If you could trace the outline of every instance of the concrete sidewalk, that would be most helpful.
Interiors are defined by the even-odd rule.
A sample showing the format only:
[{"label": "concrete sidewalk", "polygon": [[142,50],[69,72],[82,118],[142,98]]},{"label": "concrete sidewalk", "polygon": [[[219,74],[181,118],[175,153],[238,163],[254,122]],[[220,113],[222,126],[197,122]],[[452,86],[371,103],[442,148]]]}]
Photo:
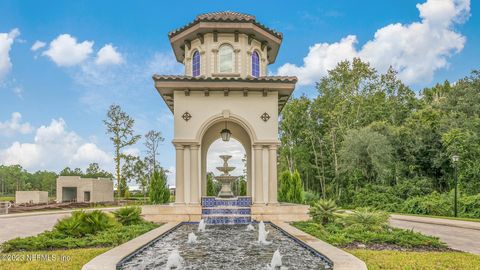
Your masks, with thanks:
[{"label": "concrete sidewalk", "polygon": [[451,248],[457,250],[480,255],[480,223],[476,222],[435,218],[411,216],[400,215],[392,214],[390,218],[390,225],[394,227],[406,229],[413,229],[413,230],[424,234],[438,237],[442,241],[446,243]]}]

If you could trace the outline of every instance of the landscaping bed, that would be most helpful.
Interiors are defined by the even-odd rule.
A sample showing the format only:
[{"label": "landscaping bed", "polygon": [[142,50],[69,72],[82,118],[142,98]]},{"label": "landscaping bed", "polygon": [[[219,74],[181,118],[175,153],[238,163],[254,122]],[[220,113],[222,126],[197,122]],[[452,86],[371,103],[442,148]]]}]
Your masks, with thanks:
[{"label": "landscaping bed", "polygon": [[158,224],[144,221],[140,216],[140,208],[136,207],[123,207],[111,214],[97,210],[89,212],[81,211],[73,212],[71,216],[58,221],[53,230],[42,233],[36,236],[12,239],[0,245],[1,252],[30,251],[41,251],[61,249],[112,247],[119,245],[139,236],[159,226]]}]

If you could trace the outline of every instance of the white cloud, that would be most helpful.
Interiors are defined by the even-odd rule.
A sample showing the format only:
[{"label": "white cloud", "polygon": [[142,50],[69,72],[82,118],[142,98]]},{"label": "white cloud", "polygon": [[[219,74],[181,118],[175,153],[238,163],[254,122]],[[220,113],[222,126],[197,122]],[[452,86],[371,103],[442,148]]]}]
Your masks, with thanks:
[{"label": "white cloud", "polygon": [[19,164],[28,170],[49,170],[58,171],[67,166],[85,168],[90,162],[97,162],[104,168],[111,169],[112,165],[112,159],[110,155],[91,142],[86,141],[74,132],[66,130],[66,125],[65,120],[61,119],[53,119],[48,126],[42,126],[37,129],[33,142],[23,143],[16,141],[9,147],[4,149],[0,149],[0,164],[10,165]]},{"label": "white cloud", "polygon": [[44,51],[42,54],[49,57],[53,61],[59,66],[73,66],[81,63],[86,60],[88,56],[92,53],[92,47],[94,43],[93,41],[84,41],[78,44],[76,38],[68,34],[60,34],[57,38],[50,42],[48,50]]},{"label": "white cloud", "polygon": [[22,118],[21,113],[17,112],[15,112],[11,114],[11,118],[10,119],[5,121],[6,122],[0,122],[0,135],[8,136],[12,136],[18,134],[16,133],[23,134],[28,134],[32,132],[33,128],[28,122],[22,123],[21,118]]},{"label": "white cloud", "polygon": [[131,147],[124,149],[122,152],[123,154],[132,156],[137,157],[141,156],[140,155],[140,150],[136,147]]},{"label": "white cloud", "polygon": [[240,142],[232,138],[229,142],[225,142],[219,139],[212,143],[207,153],[207,172],[212,172],[216,175],[220,175],[222,173],[215,168],[223,166],[223,160],[219,158],[219,155],[230,155],[233,157],[228,161],[228,165],[236,168],[230,174],[235,176],[239,176],[243,175],[244,165],[242,161],[245,154],[245,150]]},{"label": "white cloud", "polygon": [[38,40],[32,45],[31,49],[32,51],[36,51],[46,46],[46,43]]},{"label": "white cloud", "polygon": [[110,44],[108,44],[103,47],[97,52],[97,57],[95,61],[95,63],[99,65],[120,64],[124,62],[122,55],[117,51],[116,47],[114,47]]},{"label": "white cloud", "polygon": [[448,67],[448,58],[462,50],[466,41],[465,37],[455,31],[453,25],[464,22],[470,16],[470,0],[427,0],[424,4],[416,4],[420,14],[421,21],[408,24],[391,24],[377,30],[373,39],[365,43],[360,49],[356,48],[357,39],[356,35],[349,35],[335,43],[319,43],[309,47],[309,52],[303,60],[303,65],[299,66],[289,63],[283,65],[277,70],[277,75],[298,75],[300,85],[310,85],[318,81],[321,77],[326,75],[328,70],[333,69],[339,61],[348,60],[357,57],[369,62],[379,71],[384,72],[391,66],[397,70],[401,79],[408,84],[419,83],[427,83],[431,81],[436,70]]},{"label": "white cloud", "polygon": [[12,65],[9,53],[11,49],[11,47],[15,40],[20,34],[20,31],[16,28],[7,33],[0,33],[0,81],[8,74],[12,67]]},{"label": "white cloud", "polygon": [[18,98],[23,99],[23,92],[24,92],[22,87],[20,86],[15,86],[12,91],[13,91],[13,92]]}]

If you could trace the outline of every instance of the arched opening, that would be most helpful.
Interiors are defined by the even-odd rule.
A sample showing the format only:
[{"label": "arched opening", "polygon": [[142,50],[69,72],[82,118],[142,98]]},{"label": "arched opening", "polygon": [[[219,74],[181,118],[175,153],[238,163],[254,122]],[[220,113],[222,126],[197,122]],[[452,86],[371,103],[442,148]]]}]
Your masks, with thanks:
[{"label": "arched opening", "polygon": [[192,62],[192,76],[195,77],[200,75],[200,53],[197,51],[195,51],[193,55]]},{"label": "arched opening", "polygon": [[252,55],[252,76],[258,78],[260,75],[260,62],[259,55],[255,50]]},{"label": "arched opening", "polygon": [[[235,156],[235,160],[232,156],[232,165],[235,166],[242,163],[240,170],[245,169],[246,173],[247,188],[246,195],[251,197],[252,191],[252,157],[252,141],[249,134],[240,124],[233,121],[227,121],[227,125],[232,134],[232,138],[228,144],[220,140],[220,131],[225,128],[225,119],[219,119],[208,127],[201,138],[201,196],[207,196],[207,173],[211,171],[217,174],[220,173],[214,169],[220,160],[218,157],[219,153]],[[246,159],[245,164],[243,166],[241,159],[244,155]],[[229,146],[234,148],[238,152],[234,153],[228,148]],[[231,175],[243,174],[243,172],[236,171]],[[211,159],[207,158],[209,152],[212,152]],[[226,150],[222,152],[222,146]],[[211,148],[215,151],[210,151]]]},{"label": "arched opening", "polygon": [[207,196],[217,196],[222,183],[213,180],[213,176],[217,176],[223,174],[216,167],[223,167],[223,160],[218,156],[223,155],[230,155],[231,157],[228,161],[229,167],[236,167],[230,174],[232,176],[238,176],[237,180],[232,185],[232,190],[235,196],[246,196],[247,172],[247,158],[245,149],[241,143],[232,137],[230,140],[226,142],[221,139],[217,139],[212,143],[207,151],[207,157],[206,162],[207,170],[206,168],[207,176]]}]

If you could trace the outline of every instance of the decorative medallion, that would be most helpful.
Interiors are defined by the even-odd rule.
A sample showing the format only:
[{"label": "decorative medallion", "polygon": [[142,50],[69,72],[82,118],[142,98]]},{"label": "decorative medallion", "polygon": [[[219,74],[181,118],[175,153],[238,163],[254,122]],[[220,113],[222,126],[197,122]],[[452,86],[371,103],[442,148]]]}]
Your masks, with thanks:
[{"label": "decorative medallion", "polygon": [[185,121],[189,121],[192,117],[192,116],[189,112],[185,112],[182,116],[182,117]]},{"label": "decorative medallion", "polygon": [[266,112],[262,114],[260,118],[265,122],[266,122],[270,119],[270,115]]}]

